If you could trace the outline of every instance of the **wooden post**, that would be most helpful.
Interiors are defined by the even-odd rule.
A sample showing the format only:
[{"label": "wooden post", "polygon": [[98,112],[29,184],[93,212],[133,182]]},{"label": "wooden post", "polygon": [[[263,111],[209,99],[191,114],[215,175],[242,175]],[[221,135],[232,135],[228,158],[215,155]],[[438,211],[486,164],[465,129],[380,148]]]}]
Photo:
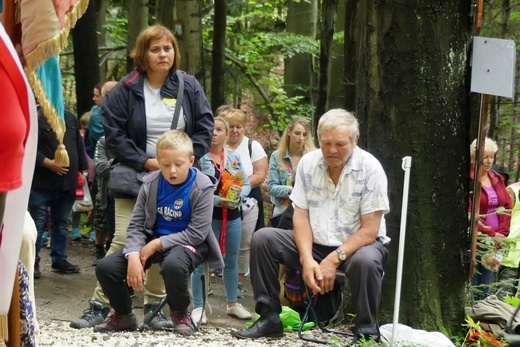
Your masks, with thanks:
[{"label": "wooden post", "polygon": [[476,259],[478,228],[478,220],[477,215],[479,214],[480,196],[480,191],[481,187],[480,180],[480,168],[485,145],[485,140],[487,129],[486,127],[488,118],[487,113],[487,107],[489,99],[489,95],[481,94],[479,123],[475,157],[474,170],[473,192],[472,201],[472,208],[470,216],[470,227],[472,239],[471,246],[471,258],[469,276],[470,280],[473,276]]},{"label": "wooden post", "polygon": [[7,347],[18,347],[21,345],[20,334],[20,295],[19,276],[18,267],[15,273],[15,279],[13,289],[13,293],[11,301],[10,309],[8,315],[8,321],[9,339],[7,343]]}]

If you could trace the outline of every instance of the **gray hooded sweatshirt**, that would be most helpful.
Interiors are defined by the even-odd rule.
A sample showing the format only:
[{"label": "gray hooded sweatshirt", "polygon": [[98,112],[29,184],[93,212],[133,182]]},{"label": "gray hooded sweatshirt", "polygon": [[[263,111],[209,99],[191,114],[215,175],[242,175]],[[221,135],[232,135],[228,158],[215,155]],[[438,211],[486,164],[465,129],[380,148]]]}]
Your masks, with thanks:
[{"label": "gray hooded sweatshirt", "polygon": [[[190,197],[191,219],[187,228],[181,232],[160,237],[163,248],[166,252],[176,245],[181,245],[197,246],[206,242],[209,248],[208,264],[210,269],[218,269],[223,268],[224,264],[219,245],[211,227],[213,207],[213,194],[216,181],[195,168],[196,172],[196,177],[191,188]],[[126,244],[122,254],[138,252],[151,240],[157,237],[153,231],[157,215],[157,206],[158,184],[161,171],[154,171],[145,176],[128,226]]]}]

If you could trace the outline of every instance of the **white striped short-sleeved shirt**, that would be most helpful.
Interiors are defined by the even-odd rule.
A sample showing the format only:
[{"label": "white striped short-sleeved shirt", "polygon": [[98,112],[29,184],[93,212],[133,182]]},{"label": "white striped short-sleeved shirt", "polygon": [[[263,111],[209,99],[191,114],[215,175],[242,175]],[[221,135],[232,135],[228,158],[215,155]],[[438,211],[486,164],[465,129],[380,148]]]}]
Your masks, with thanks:
[{"label": "white striped short-sleeved shirt", "polygon": [[[298,163],[295,185],[290,197],[293,203],[298,207],[309,211],[310,224],[313,233],[314,243],[329,246],[340,246],[352,235],[361,228],[361,215],[382,211],[384,215],[389,212],[389,202],[387,192],[387,180],[386,175],[380,163],[374,156],[358,147],[357,146],[344,167],[336,186],[332,181],[329,175],[327,165],[323,158],[321,148],[305,154]],[[378,236],[383,243],[387,243],[391,240],[386,235],[386,223],[383,215]]]}]

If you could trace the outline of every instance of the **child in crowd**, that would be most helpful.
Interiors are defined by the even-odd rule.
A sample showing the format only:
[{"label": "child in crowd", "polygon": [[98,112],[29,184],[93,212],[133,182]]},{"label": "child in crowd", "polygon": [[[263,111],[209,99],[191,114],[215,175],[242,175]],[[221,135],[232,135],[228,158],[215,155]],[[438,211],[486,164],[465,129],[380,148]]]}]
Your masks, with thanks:
[{"label": "child in crowd", "polygon": [[[94,161],[95,165],[97,193],[96,193],[93,223],[95,236],[95,249],[93,257],[92,265],[96,266],[99,260],[103,258],[108,250],[115,232],[115,212],[114,199],[108,193],[108,182],[110,174],[111,166],[115,156],[107,149],[104,134],[97,141],[95,146]],[[109,81],[103,84],[101,92],[102,99],[117,85],[117,81]]]},{"label": "child in crowd", "polygon": [[[82,219],[81,217],[83,212],[78,211],[76,212],[72,211],[72,239],[75,241],[81,241],[83,233],[87,239],[90,228],[87,224],[89,224],[89,219],[87,216]],[[90,111],[84,113],[79,119],[80,134],[82,138],[83,143],[85,142],[85,138],[87,134],[87,130],[90,119],[92,114]],[[88,174],[92,173],[92,169],[94,164],[90,158],[86,158],[89,166]],[[82,226],[85,228],[80,231],[79,227],[82,221],[86,225]],[[94,178],[90,175],[89,180]]]},{"label": "child in crowd", "polygon": [[193,145],[188,135],[182,131],[170,130],[160,137],[156,145],[157,159],[161,170],[146,174],[135,205],[128,228],[125,248],[115,252],[101,260],[96,267],[96,276],[114,311],[104,322],[93,327],[95,332],[121,331],[137,330],[137,322],[127,285],[137,290],[142,290],[145,279],[145,271],[154,263],[160,263],[162,276],[166,286],[166,300],[169,306],[175,332],[182,334],[192,334],[196,328],[187,309],[190,303],[190,294],[188,290],[190,274],[198,266],[207,260],[211,268],[223,268],[223,262],[218,243],[211,228],[213,201],[214,181],[197,169],[192,167],[194,162]]}]

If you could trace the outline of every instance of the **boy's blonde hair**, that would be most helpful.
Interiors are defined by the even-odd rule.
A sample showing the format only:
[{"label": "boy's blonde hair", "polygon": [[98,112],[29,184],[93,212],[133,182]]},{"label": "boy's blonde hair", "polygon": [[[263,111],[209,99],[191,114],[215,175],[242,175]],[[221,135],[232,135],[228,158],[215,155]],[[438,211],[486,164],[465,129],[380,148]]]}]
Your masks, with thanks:
[{"label": "boy's blonde hair", "polygon": [[80,117],[79,122],[81,128],[87,128],[88,125],[91,117],[92,113],[93,112],[90,111],[86,112]]},{"label": "boy's blonde hair", "polygon": [[190,157],[194,155],[193,145],[191,140],[185,132],[181,130],[169,130],[162,135],[157,142],[156,149],[157,157],[159,157],[159,152],[162,150],[177,150],[184,151],[188,153]]}]

